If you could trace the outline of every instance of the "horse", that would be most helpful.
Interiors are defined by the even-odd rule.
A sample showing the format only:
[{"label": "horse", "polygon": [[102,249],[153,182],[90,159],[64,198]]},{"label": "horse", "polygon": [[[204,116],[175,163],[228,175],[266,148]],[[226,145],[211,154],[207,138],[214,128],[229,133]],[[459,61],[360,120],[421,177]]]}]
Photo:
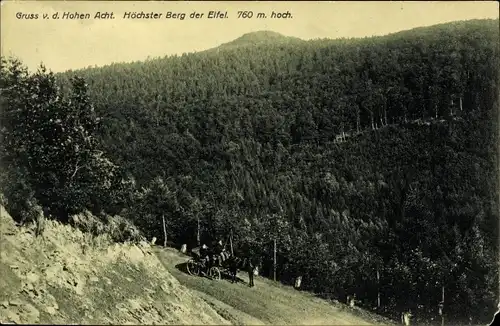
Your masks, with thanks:
[{"label": "horse", "polygon": [[227,268],[230,274],[232,283],[236,283],[236,276],[238,270],[243,270],[248,272],[249,278],[249,286],[252,287],[254,286],[254,272],[257,266],[252,259],[248,257],[242,258],[235,256],[225,250],[217,255],[215,255],[213,261],[220,266]]},{"label": "horse", "polygon": [[235,256],[231,256],[228,260],[228,267],[231,277],[231,282],[235,284],[236,280],[237,270],[243,270],[247,272],[249,277],[249,287],[254,287],[254,272],[257,266],[253,260],[249,257],[241,258]]}]

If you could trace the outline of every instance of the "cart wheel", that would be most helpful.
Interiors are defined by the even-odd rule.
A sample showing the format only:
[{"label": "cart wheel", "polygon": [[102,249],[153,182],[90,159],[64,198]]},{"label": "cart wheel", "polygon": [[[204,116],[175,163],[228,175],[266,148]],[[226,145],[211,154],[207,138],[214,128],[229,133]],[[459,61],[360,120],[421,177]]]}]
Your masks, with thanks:
[{"label": "cart wheel", "polygon": [[210,268],[209,273],[210,278],[214,279],[215,280],[219,280],[221,279],[221,275],[220,271],[218,267],[215,266]]},{"label": "cart wheel", "polygon": [[187,262],[187,270],[190,275],[192,275],[199,276],[200,272],[200,268],[198,263],[192,259]]}]

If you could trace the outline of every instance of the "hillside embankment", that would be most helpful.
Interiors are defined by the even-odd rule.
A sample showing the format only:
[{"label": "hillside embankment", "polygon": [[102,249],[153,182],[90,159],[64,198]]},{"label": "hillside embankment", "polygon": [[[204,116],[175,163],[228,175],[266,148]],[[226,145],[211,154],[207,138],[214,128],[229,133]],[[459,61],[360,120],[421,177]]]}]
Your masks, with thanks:
[{"label": "hillside embankment", "polygon": [[18,227],[1,205],[0,250],[1,254],[0,265],[1,282],[0,287],[0,323],[93,324],[230,324],[208,304],[184,286],[163,267],[147,243],[137,245],[127,244],[112,244],[100,238],[92,238],[70,226],[47,220],[43,235],[36,237],[32,227]]},{"label": "hillside embankment", "polygon": [[[33,226],[17,226],[4,207],[0,205],[0,272],[2,279],[0,286],[0,323],[87,324],[217,324],[254,325],[275,324],[330,325],[389,325],[390,321],[357,308],[350,308],[343,304],[319,299],[314,296],[257,276],[256,287],[250,288],[241,283],[233,284],[226,280],[213,281],[206,278],[190,276],[182,269],[188,257],[171,248],[152,247],[146,242],[118,244],[112,242],[104,235],[93,237],[69,225],[46,220],[43,234],[37,237]],[[244,282],[248,281],[243,272],[238,275]]]}]

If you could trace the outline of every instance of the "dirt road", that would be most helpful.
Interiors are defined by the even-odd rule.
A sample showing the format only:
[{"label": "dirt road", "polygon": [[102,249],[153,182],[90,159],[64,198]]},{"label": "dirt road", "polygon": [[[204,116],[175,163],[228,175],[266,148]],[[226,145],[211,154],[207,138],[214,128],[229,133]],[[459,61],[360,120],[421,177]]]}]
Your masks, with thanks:
[{"label": "dirt road", "polygon": [[178,279],[180,283],[196,293],[216,310],[221,316],[235,324],[279,324],[308,325],[394,325],[394,323],[381,317],[356,308],[350,308],[340,303],[332,303],[316,297],[309,293],[298,291],[290,287],[259,277],[255,278],[255,287],[249,289],[247,276],[244,272],[237,275],[247,283],[232,284],[227,280],[212,281],[206,278],[187,275],[182,265],[190,258],[172,249],[155,249],[156,254],[168,271]]}]

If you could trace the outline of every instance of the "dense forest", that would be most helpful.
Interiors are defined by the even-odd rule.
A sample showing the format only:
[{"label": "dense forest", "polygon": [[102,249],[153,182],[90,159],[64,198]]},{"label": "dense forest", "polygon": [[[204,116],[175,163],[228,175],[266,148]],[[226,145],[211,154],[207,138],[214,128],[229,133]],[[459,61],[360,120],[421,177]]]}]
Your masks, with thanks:
[{"label": "dense forest", "polygon": [[277,242],[277,276],[282,283],[291,283],[296,276],[303,276],[303,289],[343,300],[354,292],[363,306],[377,307],[377,290],[382,294],[380,312],[395,317],[404,309],[412,309],[417,319],[435,317],[445,288],[444,314],[449,321],[483,323],[491,321],[498,299],[498,221],[499,217],[498,174],[499,20],[472,20],[410,30],[381,37],[305,41],[271,32],[254,32],[217,48],[201,52],[55,74],[42,69],[31,75],[19,61],[2,60],[2,185],[4,200],[14,213],[26,220],[31,207],[38,206],[49,216],[63,220],[87,207],[100,216],[118,214],[134,222],[149,237],[163,238],[162,217],[166,218],[169,241],[194,247],[200,242],[233,235],[234,251],[263,258],[263,275],[272,275],[273,241]]}]

